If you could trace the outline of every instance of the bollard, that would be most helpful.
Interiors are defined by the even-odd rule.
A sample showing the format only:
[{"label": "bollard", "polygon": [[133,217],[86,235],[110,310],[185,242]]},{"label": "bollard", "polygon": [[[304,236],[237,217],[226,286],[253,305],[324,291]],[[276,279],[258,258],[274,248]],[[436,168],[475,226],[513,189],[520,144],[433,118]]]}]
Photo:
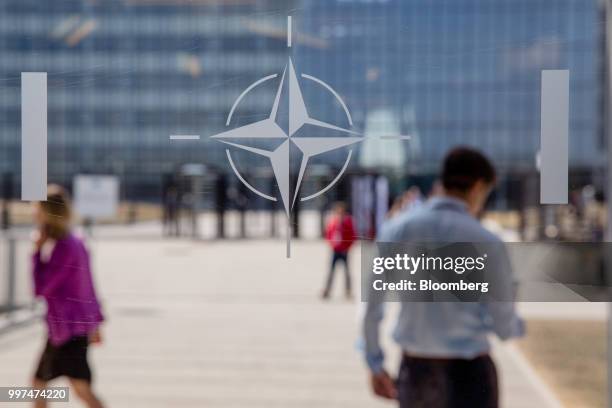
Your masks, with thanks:
[{"label": "bollard", "polygon": [[6,200],[6,199],[2,201],[2,205],[0,211],[0,229],[3,230],[8,230],[10,227],[10,216],[8,200]]},{"label": "bollard", "polygon": [[0,229],[5,230],[9,230],[11,226],[11,220],[10,213],[9,202],[13,197],[13,174],[9,172],[3,174],[2,181],[2,206],[0,212]]},{"label": "bollard", "polygon": [[8,253],[7,258],[7,300],[6,305],[8,312],[12,311],[16,309],[16,301],[15,297],[16,281],[16,243],[15,239],[12,235],[8,235],[7,242],[8,243],[7,250]]},{"label": "bollard", "polygon": [[[274,201],[269,201],[270,224],[269,230],[270,238],[273,238],[277,236],[276,213],[276,206]],[[270,177],[270,195],[274,195],[277,188],[276,181],[274,177]]]},{"label": "bollard", "polygon": [[215,202],[216,224],[216,239],[225,239],[225,211],[227,204],[227,181],[225,175],[218,175],[215,186]]},{"label": "bollard", "polygon": [[292,237],[298,239],[296,238],[300,238],[300,201],[298,200],[297,199],[290,215],[290,220],[289,220],[292,225]]},{"label": "bollard", "polygon": [[199,205],[199,201],[201,193],[201,178],[197,175],[193,175],[191,178],[191,199],[192,197],[191,206],[191,235],[192,239],[199,239],[198,215]]}]

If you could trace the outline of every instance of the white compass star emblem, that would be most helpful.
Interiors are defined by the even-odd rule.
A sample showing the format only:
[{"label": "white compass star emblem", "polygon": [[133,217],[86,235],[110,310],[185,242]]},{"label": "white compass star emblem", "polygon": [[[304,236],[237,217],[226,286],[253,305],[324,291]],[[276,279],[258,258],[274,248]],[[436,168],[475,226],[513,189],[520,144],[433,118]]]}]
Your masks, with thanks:
[{"label": "white compass star emblem", "polygon": [[[287,218],[287,257],[290,257],[290,213],[297,199],[308,163],[312,157],[344,147],[350,146],[364,140],[363,135],[355,131],[316,119],[310,116],[304,100],[292,59],[289,57],[288,62],[284,68],[269,116],[265,119],[220,133],[210,137],[230,146],[268,158],[276,181]],[[291,198],[290,156],[291,144],[298,148],[302,154],[298,177]],[[310,75],[302,74],[301,77],[314,82],[333,95],[345,113],[350,128],[353,124],[350,113],[344,102],[333,88],[324,82]],[[277,123],[279,107],[282,91],[286,85],[288,89],[288,131],[283,130]],[[227,117],[226,126],[230,126],[233,114],[243,97],[260,84],[278,77],[277,73],[260,79],[247,87],[235,101]],[[352,149],[349,149],[344,165],[334,179],[323,189],[299,200],[304,201],[312,199],[326,192],[340,179],[348,167],[352,154]],[[256,189],[243,178],[233,162],[230,150],[225,150],[232,169],[240,181],[253,192],[268,200],[278,201],[276,197],[268,195]],[[307,137],[295,134],[300,130],[307,127],[321,129],[343,135],[330,137]],[[283,141],[273,150],[261,149],[247,140],[274,139]],[[292,48],[292,17],[287,17],[287,47]],[[199,140],[200,135],[171,135],[170,140]],[[411,136],[399,135],[379,135],[378,138],[408,140]]]},{"label": "white compass star emblem", "polygon": [[[280,197],[287,216],[295,203],[309,159],[314,156],[354,144],[363,140],[362,136],[356,132],[310,117],[300,87],[291,57],[284,70],[278,87],[270,114],[266,119],[243,126],[213,136],[211,137],[231,146],[269,158],[280,193]],[[301,163],[293,197],[290,197],[290,146],[292,142],[302,153]],[[289,117],[288,132],[284,131],[277,123],[278,110],[281,96],[288,75]],[[331,137],[295,137],[296,132],[305,126],[309,125],[345,134],[347,136]],[[285,139],[277,148],[271,151],[262,149],[243,143],[239,139]],[[267,199],[275,199],[256,190],[241,177],[234,165],[228,152],[228,157],[233,168],[240,180],[256,193]],[[258,81],[250,87],[239,97],[231,111],[226,124],[229,124],[234,109],[244,94],[254,86],[266,80],[277,76],[273,75]],[[320,81],[308,76],[304,76],[321,84],[329,90],[339,99],[338,95],[327,85]],[[314,198],[328,189],[326,188],[318,193],[308,197],[302,200]],[[331,184],[335,183],[346,168],[346,164],[341,172]],[[350,116],[347,112],[350,124]]]}]

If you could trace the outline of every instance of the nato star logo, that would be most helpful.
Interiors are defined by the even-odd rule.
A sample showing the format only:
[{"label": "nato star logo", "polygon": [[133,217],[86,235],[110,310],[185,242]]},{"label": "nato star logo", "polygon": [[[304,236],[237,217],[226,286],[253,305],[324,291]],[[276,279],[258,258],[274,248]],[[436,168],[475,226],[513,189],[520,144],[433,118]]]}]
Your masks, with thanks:
[{"label": "nato star logo", "polygon": [[[363,136],[357,132],[311,117],[306,106],[292,59],[290,56],[282,73],[269,116],[265,119],[220,133],[210,137],[232,147],[265,157],[269,160],[279,191],[281,201],[288,219],[299,194],[300,189],[310,158],[341,148],[353,145],[363,140]],[[302,154],[296,185],[291,188],[290,165],[291,156],[289,151],[292,143]],[[279,107],[282,91],[286,86],[288,90],[288,132],[278,125]],[[233,113],[244,96],[255,87],[279,76],[275,74],[260,79],[247,88],[236,100],[227,118],[226,126],[230,125]],[[302,78],[310,80],[322,86],[336,98],[344,110],[349,124],[352,125],[352,120],[349,112],[341,98],[329,85],[314,77],[302,74]],[[258,195],[268,200],[277,201],[277,198],[264,194],[248,183],[239,173],[228,149],[226,153],[231,166],[236,175],[245,186]],[[352,153],[350,149],[344,166],[334,180],[323,189],[307,197],[300,198],[301,201],[307,201],[321,195],[335,184],[346,170]],[[303,129],[307,132],[309,127],[323,129],[330,132],[330,137],[319,137],[297,136],[297,132]],[[265,150],[248,143],[258,139],[277,140],[281,143],[274,150]],[[287,254],[289,257],[289,236],[288,236]],[[287,43],[290,47],[290,38]]]},{"label": "nato star logo", "polygon": [[[278,188],[278,192],[287,218],[287,257],[290,257],[290,238],[291,234],[290,215],[297,200],[308,201],[323,194],[335,185],[341,178],[348,166],[352,155],[352,146],[364,140],[363,135],[351,129],[353,123],[349,110],[340,96],[330,85],[315,77],[301,73],[299,79],[292,59],[290,56],[280,76],[279,84],[272,101],[269,115],[265,119],[231,129],[210,137],[227,145],[226,153],[229,163],[237,178],[250,190],[266,200],[278,201],[277,197],[263,193],[250,184],[239,172],[232,157],[230,148],[245,151],[268,159]],[[322,189],[306,197],[298,196],[310,158],[345,147],[350,147],[347,156],[341,169],[334,179]],[[309,114],[300,85],[300,79],[313,82],[332,95],[342,108],[347,120],[349,129],[317,119]],[[258,80],[246,88],[235,101],[228,115],[225,125],[230,128],[233,116],[241,100],[255,88],[267,82],[278,78],[280,74],[272,74]],[[302,153],[297,180],[292,186],[291,169],[291,155],[292,145]],[[288,112],[285,118],[279,118],[279,109],[282,94],[288,96]],[[261,141],[276,141],[277,146],[269,150],[261,148]],[[287,47],[291,48],[291,16],[288,16]],[[185,135],[170,138],[187,140],[199,139],[199,136]],[[278,124],[281,119],[285,119],[287,123],[286,130]],[[308,136],[322,131],[326,132],[326,136]],[[391,136],[404,139],[409,136]]]}]

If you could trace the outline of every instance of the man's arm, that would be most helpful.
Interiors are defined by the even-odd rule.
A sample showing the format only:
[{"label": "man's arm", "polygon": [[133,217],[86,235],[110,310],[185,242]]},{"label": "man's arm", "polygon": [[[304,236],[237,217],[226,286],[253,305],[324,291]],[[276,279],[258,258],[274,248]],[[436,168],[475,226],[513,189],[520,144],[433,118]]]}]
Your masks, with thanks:
[{"label": "man's arm", "polygon": [[523,320],[517,315],[514,302],[494,302],[486,304],[488,313],[491,318],[491,328],[500,339],[505,340],[515,337],[522,337],[525,333],[525,326]]},{"label": "man's arm", "polygon": [[373,373],[377,373],[383,370],[384,357],[384,353],[380,345],[379,335],[380,329],[380,324],[384,316],[384,307],[383,303],[377,302],[369,302],[365,304],[365,309],[363,317],[362,326],[363,350],[365,359],[368,366]]},{"label": "man's arm", "polygon": [[397,399],[397,393],[395,384],[384,368],[384,353],[380,345],[379,334],[380,324],[384,316],[384,303],[378,302],[368,302],[365,306],[363,317],[362,327],[363,351],[366,362],[371,372],[370,379],[370,384],[373,392],[378,396],[389,399]]},{"label": "man's arm", "polygon": [[500,242],[499,247],[495,245],[496,259],[495,269],[496,273],[494,283],[499,285],[496,296],[498,298],[491,302],[485,304],[490,320],[491,328],[500,339],[505,340],[515,337],[522,337],[525,333],[525,326],[523,321],[517,314],[514,300],[516,293],[516,281],[514,275],[511,261],[504,243]]}]

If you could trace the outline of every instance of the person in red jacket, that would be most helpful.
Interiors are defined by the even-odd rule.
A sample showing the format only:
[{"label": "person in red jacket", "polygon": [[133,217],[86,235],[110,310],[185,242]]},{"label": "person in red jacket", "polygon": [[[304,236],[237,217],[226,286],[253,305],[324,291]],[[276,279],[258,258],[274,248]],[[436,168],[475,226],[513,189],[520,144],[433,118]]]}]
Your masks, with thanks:
[{"label": "person in red jacket", "polygon": [[348,252],[355,240],[355,232],[352,217],[347,213],[345,204],[341,202],[335,204],[333,214],[326,227],[326,239],[330,245],[333,251],[330,270],[327,278],[326,285],[322,293],[322,298],[325,299],[329,298],[330,292],[334,277],[336,264],[341,261],[344,265],[345,273],[345,283],[346,297],[351,299],[351,284],[350,273],[348,263]]}]

